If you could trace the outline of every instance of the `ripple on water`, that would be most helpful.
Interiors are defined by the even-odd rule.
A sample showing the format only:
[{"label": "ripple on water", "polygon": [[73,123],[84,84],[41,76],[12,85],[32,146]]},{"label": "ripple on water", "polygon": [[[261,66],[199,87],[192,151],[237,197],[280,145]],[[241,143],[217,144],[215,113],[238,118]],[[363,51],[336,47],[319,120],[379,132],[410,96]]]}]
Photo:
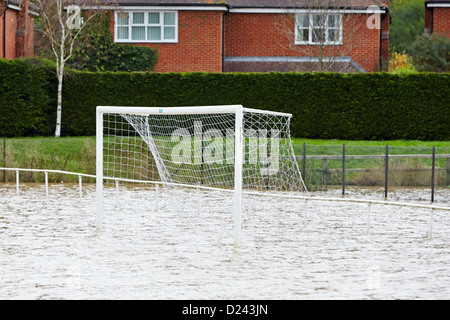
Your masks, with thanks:
[{"label": "ripple on water", "polygon": [[[155,205],[156,194],[153,188],[129,189],[122,187],[117,205],[113,190],[106,194],[104,224],[102,232],[95,230],[95,185],[85,185],[81,201],[75,185],[59,184],[50,186],[47,199],[43,186],[25,185],[16,196],[15,185],[0,186],[0,298],[5,299],[307,299],[450,299],[450,214],[435,210],[433,218],[433,238],[429,240],[429,210],[372,205],[369,229],[367,222],[367,205],[362,204],[310,201],[306,207],[304,201],[244,196],[243,231],[243,247],[238,249],[233,248],[232,197],[220,193],[182,190],[175,197],[173,192],[160,192],[158,211]],[[423,190],[396,189],[396,195],[405,201],[416,201]],[[374,198],[377,194],[374,190],[350,190],[351,197]],[[450,190],[439,190],[440,203],[450,202]],[[338,195],[332,190],[324,195]]]}]

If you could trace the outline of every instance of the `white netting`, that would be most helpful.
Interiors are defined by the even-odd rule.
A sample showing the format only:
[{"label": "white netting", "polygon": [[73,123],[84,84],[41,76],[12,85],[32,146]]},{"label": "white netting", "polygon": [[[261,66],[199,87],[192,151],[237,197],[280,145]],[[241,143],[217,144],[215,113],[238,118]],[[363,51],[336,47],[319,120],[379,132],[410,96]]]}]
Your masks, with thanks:
[{"label": "white netting", "polygon": [[[223,189],[234,189],[235,141],[235,113],[187,114],[153,114],[147,115],[127,114],[125,107],[122,114],[104,113],[104,142],[103,153],[105,177],[144,181],[158,181],[169,184],[173,183],[196,186],[204,186]],[[300,191],[306,190],[293,152],[289,129],[290,117],[276,114],[256,112],[244,109],[243,130],[244,153],[243,158],[243,190]]]}]

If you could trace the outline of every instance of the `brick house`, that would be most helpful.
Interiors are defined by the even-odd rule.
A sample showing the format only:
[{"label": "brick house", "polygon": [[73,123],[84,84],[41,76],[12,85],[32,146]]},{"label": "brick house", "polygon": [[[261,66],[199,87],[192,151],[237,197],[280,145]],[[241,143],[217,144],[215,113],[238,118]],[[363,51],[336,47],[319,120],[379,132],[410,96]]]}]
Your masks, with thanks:
[{"label": "brick house", "polygon": [[195,71],[218,72],[240,71],[247,72],[316,70],[320,64],[333,62],[334,71],[361,71],[368,72],[377,71],[383,59],[387,59],[389,42],[389,19],[388,2],[381,2],[377,0],[335,0],[336,5],[331,7],[318,4],[312,8],[307,5],[312,1],[304,0],[171,0],[117,0],[118,9],[114,12],[110,27],[115,42],[158,48],[159,58],[155,71],[160,72],[178,72]]},{"label": "brick house", "polygon": [[450,0],[446,0],[442,1],[433,0],[431,1],[425,1],[425,32],[430,34],[437,33],[443,33],[450,37]]},{"label": "brick house", "polygon": [[28,0],[0,0],[0,58],[14,59],[20,57],[34,57],[34,16],[38,13],[32,8],[30,9]]}]

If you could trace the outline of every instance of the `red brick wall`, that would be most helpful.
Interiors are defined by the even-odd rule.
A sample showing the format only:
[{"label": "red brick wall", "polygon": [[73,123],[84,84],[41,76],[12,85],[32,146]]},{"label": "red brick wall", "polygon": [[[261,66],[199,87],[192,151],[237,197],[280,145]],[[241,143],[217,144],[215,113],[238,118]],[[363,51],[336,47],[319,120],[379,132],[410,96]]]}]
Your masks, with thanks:
[{"label": "red brick wall", "polygon": [[[2,10],[0,8],[0,58],[14,59],[19,57],[16,51],[16,36],[17,30],[18,16],[19,12],[16,10],[8,9],[1,15]],[[33,18],[29,17],[27,21],[26,34],[23,53],[23,56],[28,57],[34,56],[34,37]],[[5,29],[6,36],[3,40],[4,24],[4,19],[3,14],[6,14],[6,31]],[[3,45],[5,40],[6,42],[6,54],[4,57],[3,50]]]},{"label": "red brick wall", "polygon": [[[215,11],[178,11],[178,43],[141,43],[136,45],[158,48],[159,59],[155,67],[155,72],[186,72],[191,71],[222,72],[222,22],[223,12]],[[111,25],[111,32],[114,34],[113,22]]]},{"label": "red brick wall", "polygon": [[433,33],[444,33],[448,35],[450,38],[450,8],[436,8],[438,7],[432,9],[434,10],[433,17]]},{"label": "red brick wall", "polygon": [[4,41],[3,37],[4,37],[3,33],[4,21],[4,16],[6,9],[6,3],[0,1],[0,58],[4,58],[3,55],[4,55],[3,48]]},{"label": "red brick wall", "polygon": [[[0,51],[0,56],[3,58],[12,59],[16,58],[16,45],[15,36],[17,28],[17,20],[18,12],[14,10],[7,9],[4,14],[6,14],[6,28],[5,32],[6,34],[5,39],[3,39],[4,27],[4,20],[3,15],[1,16],[0,31],[1,42]],[[5,57],[3,51],[3,41],[7,42],[6,43],[6,52]]]},{"label": "red brick wall", "polygon": [[[242,56],[318,56],[318,46],[310,46],[292,45],[294,40],[292,36],[289,36],[285,26],[291,24],[294,30],[294,23],[281,14],[263,14],[241,13],[227,14],[225,20],[225,57]],[[325,52],[325,56],[349,56],[354,61],[367,71],[376,71],[379,63],[380,45],[380,30],[376,29],[367,29],[366,24],[368,15],[343,16],[344,25],[344,31],[343,44],[335,46],[327,46]],[[287,23],[280,23],[280,21],[287,21]]]},{"label": "red brick wall", "polygon": [[[158,48],[159,60],[155,67],[156,72],[180,72],[195,71],[222,72],[222,25],[224,13],[219,11],[178,11],[178,43],[141,43],[136,45]],[[225,16],[225,42],[224,49],[225,57],[242,56],[314,56],[306,46],[293,46],[294,39],[288,36],[283,23],[283,14],[273,14],[230,13]],[[380,50],[380,29],[367,29],[366,22],[369,15],[364,14],[344,16],[344,38],[343,45],[329,46],[326,50],[325,55],[345,56],[349,57],[367,71],[374,71],[378,70]],[[383,55],[387,59],[389,39],[387,34],[383,41]],[[383,21],[383,31],[387,31],[389,26],[389,20],[387,16]],[[114,33],[114,19],[112,19],[110,31]],[[292,31],[295,26],[292,22]]]}]

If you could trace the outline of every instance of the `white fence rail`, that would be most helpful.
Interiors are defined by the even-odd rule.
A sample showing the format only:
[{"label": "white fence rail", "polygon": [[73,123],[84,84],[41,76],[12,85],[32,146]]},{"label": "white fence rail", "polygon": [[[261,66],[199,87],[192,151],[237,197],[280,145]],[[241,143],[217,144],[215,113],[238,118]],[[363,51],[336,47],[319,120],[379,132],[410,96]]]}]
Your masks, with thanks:
[{"label": "white fence rail", "polygon": [[[429,238],[432,238],[434,215],[434,210],[445,211],[450,211],[450,207],[444,206],[440,206],[433,204],[425,204],[398,202],[383,200],[360,199],[341,197],[342,198],[324,197],[319,197],[307,195],[296,195],[288,194],[284,195],[258,192],[244,191],[244,194],[256,196],[266,196],[282,198],[288,198],[305,200],[305,207],[308,201],[346,202],[349,203],[360,203],[368,205],[367,214],[367,232],[370,232],[370,218],[372,205],[386,205],[403,207],[420,208],[430,210],[429,217]],[[48,181],[48,173],[54,173],[72,175],[78,176],[79,194],[80,200],[82,197],[82,177],[96,178],[96,175],[84,174],[60,170],[42,169],[7,168],[0,167],[0,170],[15,171],[16,173],[16,191],[19,195],[20,185],[19,173],[22,171],[33,172],[43,172],[45,177],[45,189],[46,197],[48,197],[48,190],[49,186]],[[119,181],[127,182],[144,183],[154,184],[158,187],[164,183],[156,181],[146,181],[118,178],[104,177],[105,180],[115,180],[116,196],[118,195]],[[215,188],[165,183],[167,185],[179,185],[184,187],[188,187],[196,189],[209,189],[218,190]],[[233,190],[225,190],[222,191],[226,191],[233,192]]]}]

